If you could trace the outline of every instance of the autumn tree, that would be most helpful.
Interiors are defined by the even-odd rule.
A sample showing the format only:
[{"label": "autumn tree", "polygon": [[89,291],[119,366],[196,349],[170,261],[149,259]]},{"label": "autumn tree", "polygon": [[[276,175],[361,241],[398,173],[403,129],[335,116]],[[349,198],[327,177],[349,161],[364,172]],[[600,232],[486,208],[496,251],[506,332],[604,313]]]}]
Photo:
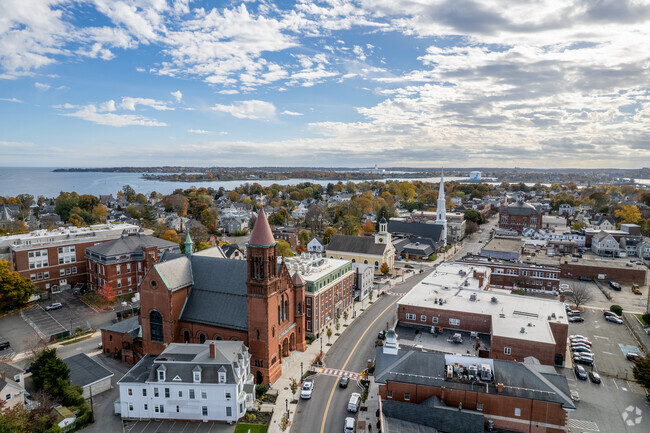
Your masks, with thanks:
[{"label": "autumn tree", "polygon": [[124,198],[129,202],[134,202],[136,199],[136,193],[134,189],[129,185],[124,185],[122,189],[122,190],[124,194]]},{"label": "autumn tree", "polygon": [[164,235],[160,238],[171,242],[179,243],[180,244],[181,243],[181,239],[176,230],[170,229],[166,231],[165,231]]},{"label": "autumn tree", "polygon": [[650,390],[650,356],[645,356],[637,361],[633,367],[633,373],[634,377],[642,386],[648,390]]},{"label": "autumn tree", "polygon": [[105,223],[108,216],[108,212],[106,207],[103,204],[99,204],[92,208],[91,214],[94,220],[99,221],[97,222]]},{"label": "autumn tree", "polygon": [[359,218],[352,215],[348,215],[343,218],[341,229],[342,233],[346,235],[351,235],[355,236],[358,235],[360,224]]},{"label": "autumn tree", "polygon": [[194,224],[189,230],[191,238],[195,243],[206,242],[209,238],[209,234],[207,228],[203,225]]},{"label": "autumn tree", "polygon": [[388,264],[385,262],[383,262],[380,268],[380,272],[384,275],[387,275],[390,271]]},{"label": "autumn tree", "polygon": [[305,218],[305,222],[306,226],[310,228],[313,233],[322,233],[324,227],[328,225],[331,221],[329,214],[323,206],[315,205],[311,205],[308,209]]},{"label": "autumn tree", "polygon": [[179,216],[186,216],[189,204],[188,199],[181,193],[175,193],[165,197],[163,200],[163,204],[167,211],[172,211],[176,212]]},{"label": "autumn tree", "polygon": [[323,234],[323,242],[326,246],[330,242],[332,238],[337,232],[337,230],[333,227],[330,227],[326,228]]},{"label": "autumn tree", "polygon": [[11,234],[21,234],[28,233],[29,229],[27,225],[24,221],[19,220],[15,220],[7,224],[7,232]]},{"label": "autumn tree", "polygon": [[285,224],[288,219],[289,215],[286,209],[283,208],[269,216],[268,219],[269,224],[274,225],[280,226]]},{"label": "autumn tree", "polygon": [[615,217],[620,220],[624,224],[636,224],[642,219],[641,214],[637,206],[633,205],[628,205],[622,204],[619,209],[615,210]]},{"label": "autumn tree", "polygon": [[311,239],[308,231],[306,230],[302,230],[299,234],[299,240],[300,244],[305,246],[309,243]]},{"label": "autumn tree", "polygon": [[370,234],[375,232],[375,226],[372,222],[371,220],[366,220],[362,227],[363,232],[366,233]]},{"label": "autumn tree", "polygon": [[35,288],[31,280],[25,277],[21,277],[18,272],[14,271],[11,264],[5,260],[0,260],[0,310],[5,310],[9,308],[25,304],[33,293]]},{"label": "autumn tree", "polygon": [[277,254],[283,257],[290,257],[294,256],[294,255],[293,251],[292,251],[289,243],[283,240],[278,240],[277,243]]}]

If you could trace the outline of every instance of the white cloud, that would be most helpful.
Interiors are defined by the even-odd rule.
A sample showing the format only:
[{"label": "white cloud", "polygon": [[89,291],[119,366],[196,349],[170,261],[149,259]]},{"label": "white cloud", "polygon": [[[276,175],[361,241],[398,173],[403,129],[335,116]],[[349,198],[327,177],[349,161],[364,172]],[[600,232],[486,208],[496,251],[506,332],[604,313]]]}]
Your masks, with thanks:
[{"label": "white cloud", "polygon": [[217,92],[217,93],[227,95],[239,94],[240,93],[238,90],[232,89],[225,89]]},{"label": "white cloud", "polygon": [[171,92],[171,95],[175,98],[177,102],[179,102],[181,101],[183,96],[180,90],[175,91]]},{"label": "white cloud", "polygon": [[66,116],[75,117],[88,121],[102,125],[117,127],[130,126],[154,126],[158,127],[162,126],[166,126],[166,123],[138,115],[124,114],[119,114],[108,112],[104,113],[99,111],[96,106],[91,104],[81,107],[78,111],[63,114]]},{"label": "white cloud", "polygon": [[276,110],[274,104],[265,101],[257,100],[249,100],[245,101],[237,101],[230,105],[224,105],[218,104],[211,108],[214,110],[228,113],[235,117],[243,119],[247,119],[267,121],[271,120],[275,116]]},{"label": "white cloud", "polygon": [[120,106],[124,109],[131,111],[135,111],[137,105],[147,106],[159,111],[175,110],[174,108],[168,106],[165,102],[148,98],[123,97]]},{"label": "white cloud", "polygon": [[19,99],[14,97],[15,98],[0,98],[0,101],[11,102],[19,103],[23,103],[23,101]]},{"label": "white cloud", "polygon": [[205,130],[199,129],[188,129],[189,134],[190,133],[197,134],[212,134],[212,131]]},{"label": "white cloud", "polygon": [[112,112],[116,111],[116,105],[114,100],[110,100],[100,104],[98,111],[103,111]]},{"label": "white cloud", "polygon": [[13,148],[33,147],[34,145],[33,143],[29,142],[22,142],[6,141],[0,140],[0,147]]},{"label": "white cloud", "polygon": [[294,116],[302,116],[303,114],[304,113],[295,112],[287,110],[284,110],[281,114],[285,115]]},{"label": "white cloud", "polygon": [[49,90],[51,86],[50,85],[38,82],[35,82],[34,85],[37,89],[47,91],[45,90]]}]

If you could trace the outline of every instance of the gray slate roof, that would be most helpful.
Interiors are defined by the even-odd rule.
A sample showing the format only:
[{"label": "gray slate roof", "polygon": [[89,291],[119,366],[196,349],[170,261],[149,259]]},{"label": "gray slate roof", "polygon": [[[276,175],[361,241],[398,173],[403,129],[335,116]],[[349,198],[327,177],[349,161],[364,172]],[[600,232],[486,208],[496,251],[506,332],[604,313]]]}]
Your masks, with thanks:
[{"label": "gray slate roof", "polygon": [[388,224],[388,231],[391,233],[402,233],[418,237],[431,239],[431,240],[436,243],[445,241],[442,239],[443,231],[443,225],[420,223],[409,223],[402,221],[397,221],[391,220]]},{"label": "gray slate roof", "polygon": [[121,334],[130,333],[133,338],[137,337],[140,333],[139,316],[134,316],[130,318],[102,328],[100,329]]},{"label": "gray slate roof", "polygon": [[459,410],[455,407],[448,407],[441,400],[434,396],[424,401],[420,404],[414,404],[387,400],[382,402],[382,407],[384,416],[422,425],[427,427],[434,428],[442,432],[465,433],[484,433],[484,416],[481,412],[466,410]]},{"label": "gray slate roof", "polygon": [[150,247],[154,246],[160,249],[171,249],[175,251],[180,251],[179,246],[177,243],[138,233],[122,237],[100,244],[91,246],[86,249],[89,252],[97,254],[101,256],[113,256],[125,254],[132,254],[137,252],[141,252],[142,247]]},{"label": "gray slate roof", "polygon": [[81,353],[62,360],[67,366],[70,371],[70,381],[72,385],[84,387],[97,382],[108,377],[114,376],[114,374],[98,363],[83,353]]},{"label": "gray slate roof", "polygon": [[358,254],[367,254],[379,256],[382,256],[387,246],[384,244],[375,244],[375,238],[371,236],[353,236],[337,234],[333,236],[326,248],[327,252],[333,251],[337,251]]},{"label": "gray slate roof", "polygon": [[515,202],[506,206],[506,210],[509,215],[525,216],[535,214],[540,214],[540,212],[532,205],[528,203],[522,202]]},{"label": "gray slate roof", "polygon": [[186,256],[178,254],[178,256],[172,253],[164,254],[165,261],[161,261],[157,264],[154,267],[165,283],[168,290],[173,291],[188,286],[192,284],[192,272],[189,259]]}]

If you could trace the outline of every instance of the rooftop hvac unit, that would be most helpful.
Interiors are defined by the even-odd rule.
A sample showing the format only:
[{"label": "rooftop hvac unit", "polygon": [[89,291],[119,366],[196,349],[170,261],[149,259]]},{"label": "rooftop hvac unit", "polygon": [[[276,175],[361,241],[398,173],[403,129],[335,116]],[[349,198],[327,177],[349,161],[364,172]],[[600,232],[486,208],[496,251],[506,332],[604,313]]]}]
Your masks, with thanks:
[{"label": "rooftop hvac unit", "polygon": [[491,299],[491,303],[495,303],[495,305],[498,301],[498,299],[497,298],[493,296]]},{"label": "rooftop hvac unit", "polygon": [[438,298],[434,298],[434,304],[438,304]]},{"label": "rooftop hvac unit", "polygon": [[524,334],[525,332],[525,327],[521,327],[520,332],[520,333]]},{"label": "rooftop hvac unit", "polygon": [[476,365],[470,365],[468,369],[468,375],[471,377],[477,377],[478,375],[478,366]]},{"label": "rooftop hvac unit", "polygon": [[492,375],[491,368],[489,364],[481,364],[481,371],[480,376],[482,380],[487,381],[491,381],[492,379]]},{"label": "rooftop hvac unit", "polygon": [[469,298],[470,301],[476,301],[477,297],[476,294],[471,294]]},{"label": "rooftop hvac unit", "polygon": [[449,365],[447,365],[446,368],[446,377],[449,379],[453,378],[453,374],[454,370],[453,366]]}]

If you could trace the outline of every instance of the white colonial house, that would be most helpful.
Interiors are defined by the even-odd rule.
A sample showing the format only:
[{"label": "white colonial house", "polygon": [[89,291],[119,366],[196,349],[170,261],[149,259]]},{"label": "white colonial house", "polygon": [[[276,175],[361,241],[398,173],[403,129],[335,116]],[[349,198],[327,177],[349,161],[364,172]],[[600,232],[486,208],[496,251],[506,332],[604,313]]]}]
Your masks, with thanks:
[{"label": "white colonial house", "polygon": [[601,231],[596,235],[592,238],[591,249],[595,254],[602,256],[614,257],[618,257],[620,253],[620,245],[618,241],[610,234],[604,231]]},{"label": "white colonial house", "polygon": [[360,301],[361,300],[365,299],[373,288],[374,280],[374,266],[369,264],[353,263],[352,266],[352,270],[354,274],[354,281],[355,299],[358,295]]},{"label": "white colonial house", "polygon": [[315,237],[311,239],[307,245],[307,251],[310,252],[314,252],[321,253],[325,251],[323,243],[321,239],[316,237]]},{"label": "white colonial house", "polygon": [[122,418],[135,419],[161,419],[234,422],[244,416],[248,408],[252,407],[254,396],[254,387],[253,376],[250,372],[250,355],[247,348],[242,342],[232,341],[213,341],[209,340],[202,344],[186,344],[172,343],[159,355],[147,355],[118,382],[120,398],[115,405],[115,410]]}]

